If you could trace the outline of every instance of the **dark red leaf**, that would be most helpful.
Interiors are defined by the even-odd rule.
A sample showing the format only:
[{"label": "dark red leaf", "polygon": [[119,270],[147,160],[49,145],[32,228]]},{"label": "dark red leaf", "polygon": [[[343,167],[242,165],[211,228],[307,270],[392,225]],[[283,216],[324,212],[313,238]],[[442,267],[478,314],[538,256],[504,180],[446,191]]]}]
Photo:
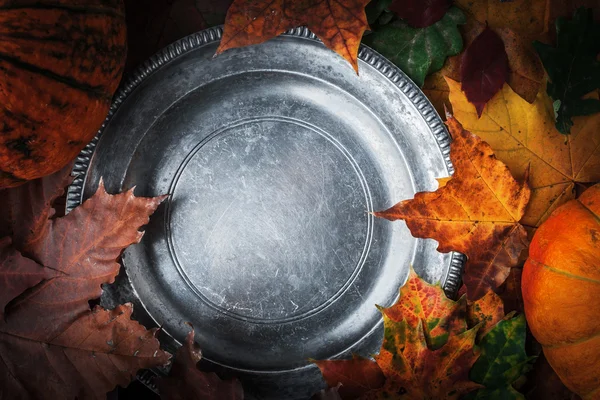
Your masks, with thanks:
[{"label": "dark red leaf", "polygon": [[440,20],[449,8],[451,4],[451,0],[394,0],[389,7],[389,9],[412,26],[417,28],[421,28],[429,26]]},{"label": "dark red leaf", "polygon": [[357,398],[371,390],[381,388],[385,382],[385,376],[376,362],[355,355],[352,360],[330,360],[314,361],[321,371],[325,380],[330,387],[337,387],[340,383],[339,390],[339,395],[344,399],[353,399]]},{"label": "dark red leaf", "polygon": [[465,51],[462,57],[461,64],[461,77],[462,89],[465,93],[468,100],[475,106],[479,116],[480,116],[486,104],[502,87],[507,80],[509,71],[507,54],[502,40],[491,28],[487,27],[471,44]]},{"label": "dark red leaf", "polygon": [[196,366],[202,357],[200,349],[194,340],[194,331],[192,330],[188,335],[184,344],[177,352],[169,377],[160,379],[158,383],[161,396],[163,400],[241,400],[244,398],[242,386],[238,380],[222,380],[214,373],[208,373],[200,371]]},{"label": "dark red leaf", "polygon": [[4,309],[8,303],[26,290],[38,284],[43,280],[52,278],[58,274],[56,271],[46,268],[23,256],[12,245],[10,237],[0,238],[0,289],[0,318],[4,318]]},{"label": "dark red leaf", "polygon": [[97,193],[65,217],[49,219],[41,217],[51,215],[49,198],[42,189],[43,197],[29,203],[37,215],[22,214],[24,221],[32,221],[37,235],[26,240],[22,249],[33,258],[27,259],[10,247],[10,239],[0,240],[0,282],[6,291],[0,297],[1,306],[6,310],[0,325],[0,398],[53,400],[60,399],[106,399],[106,393],[117,385],[127,385],[139,369],[163,365],[168,361],[169,355],[159,349],[159,343],[154,333],[131,319],[132,305],[119,306],[110,311],[100,308],[90,309],[88,301],[100,297],[102,284],[112,282],[117,274],[120,266],[117,260],[124,248],[140,241],[143,234],[138,228],[147,224],[150,216],[165,197],[145,198],[133,196],[133,190],[113,196],[108,194],[101,183]]},{"label": "dark red leaf", "polygon": [[18,187],[0,190],[0,237],[11,236],[14,246],[20,250],[27,246],[27,242],[35,240],[45,228],[55,211],[51,206],[54,201],[64,193],[65,188],[71,181],[70,173],[72,165],[70,164],[61,170],[51,175],[28,182]]}]

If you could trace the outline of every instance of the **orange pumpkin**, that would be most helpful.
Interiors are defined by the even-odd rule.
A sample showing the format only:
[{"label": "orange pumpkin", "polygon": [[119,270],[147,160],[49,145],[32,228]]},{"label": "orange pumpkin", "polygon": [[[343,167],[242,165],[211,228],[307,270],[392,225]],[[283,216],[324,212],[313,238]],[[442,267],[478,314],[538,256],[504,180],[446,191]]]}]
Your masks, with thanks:
[{"label": "orange pumpkin", "polygon": [[588,189],[580,197],[561,206],[541,225],[535,234],[529,249],[529,256],[524,267],[522,278],[522,290],[527,320],[534,336],[542,345],[546,357],[565,385],[585,399],[600,399],[600,183]]},{"label": "orange pumpkin", "polygon": [[0,0],[0,188],[14,186],[29,180],[50,174],[65,166],[91,140],[106,116],[112,97],[120,81],[126,54],[126,27],[122,0]]}]

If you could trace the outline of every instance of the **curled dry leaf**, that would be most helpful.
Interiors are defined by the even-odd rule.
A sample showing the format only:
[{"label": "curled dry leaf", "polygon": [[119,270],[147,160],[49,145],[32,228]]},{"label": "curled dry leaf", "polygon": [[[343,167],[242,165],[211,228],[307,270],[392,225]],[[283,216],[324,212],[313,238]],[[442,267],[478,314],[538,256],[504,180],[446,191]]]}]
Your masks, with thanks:
[{"label": "curled dry leaf", "polygon": [[440,20],[451,6],[451,0],[393,0],[388,9],[408,23],[411,27],[421,28],[429,26]]},{"label": "curled dry leaf", "polygon": [[261,43],[281,34],[290,29],[299,26],[306,26],[320,38],[327,47],[335,51],[347,60],[358,73],[358,66],[357,55],[362,36],[368,26],[367,18],[364,9],[370,0],[297,0],[293,1],[251,0],[235,0],[228,10],[222,40],[217,52],[219,54],[228,49]]},{"label": "curled dry leaf", "polygon": [[[19,289],[30,286],[20,293],[14,290],[1,301],[5,304],[4,320],[0,321],[0,355],[3,361],[0,365],[0,397],[47,399],[104,399],[106,393],[118,384],[126,385],[139,369],[165,364],[169,358],[168,354],[159,350],[159,343],[153,333],[131,319],[132,305],[119,306],[110,312],[98,307],[91,311],[87,301],[100,297],[102,284],[113,281],[119,269],[117,259],[124,248],[139,241],[143,234],[137,230],[147,223],[149,218],[164,198],[136,198],[131,191],[113,196],[106,194],[102,183],[95,195],[65,217],[42,222],[38,235],[22,244],[24,251],[39,262],[38,268],[46,272],[37,273],[34,279],[24,278],[31,270],[38,271],[29,259],[23,257],[10,248],[7,239],[2,242],[0,271],[12,270],[11,283],[18,282]],[[44,215],[51,215],[50,211],[44,210]]]},{"label": "curled dry leaf", "polygon": [[194,331],[192,330],[187,336],[184,345],[177,351],[169,377],[161,378],[158,383],[161,399],[168,400],[241,400],[244,398],[242,386],[238,380],[223,381],[214,373],[208,373],[200,371],[196,366],[202,357],[200,349],[194,340]]},{"label": "curled dry leaf", "polygon": [[[523,179],[530,167],[529,183],[532,190],[531,201],[522,220],[523,225],[537,227],[560,205],[574,198],[576,183],[596,182],[600,180],[600,134],[600,115],[584,117],[574,117],[574,125],[568,138],[561,134],[554,128],[554,113],[551,100],[544,91],[540,91],[535,102],[530,104],[522,99],[507,85],[488,103],[480,118],[461,90],[460,83],[447,79],[450,90],[450,99],[455,117],[466,129],[478,135],[491,146],[499,160],[505,163],[517,179]],[[589,96],[598,99],[598,92]]]},{"label": "curled dry leaf", "polygon": [[487,26],[472,42],[466,49],[462,56],[461,65],[461,79],[462,89],[471,103],[474,104],[479,116],[481,114],[486,103],[502,88],[508,77],[508,59],[502,39],[492,30]]},{"label": "curled dry leaf", "polygon": [[392,220],[403,219],[415,237],[432,238],[439,242],[438,250],[442,252],[459,251],[468,257],[463,278],[469,299],[473,301],[483,297],[489,289],[495,290],[505,281],[512,267],[516,266],[520,252],[527,247],[527,234],[520,222],[530,197],[530,191],[527,182],[518,183],[504,164],[496,158],[489,145],[463,128],[457,120],[449,116],[447,123],[453,139],[450,156],[456,171],[446,185],[433,192],[420,192],[411,200],[405,200],[387,210],[375,213],[376,216]]}]

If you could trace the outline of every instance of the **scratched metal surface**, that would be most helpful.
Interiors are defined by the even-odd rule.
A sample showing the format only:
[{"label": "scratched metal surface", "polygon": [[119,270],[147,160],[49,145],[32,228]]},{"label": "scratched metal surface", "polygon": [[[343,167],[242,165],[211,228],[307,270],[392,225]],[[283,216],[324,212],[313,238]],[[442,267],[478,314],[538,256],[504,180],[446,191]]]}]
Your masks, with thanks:
[{"label": "scratched metal surface", "polygon": [[437,253],[435,241],[414,239],[404,224],[375,219],[369,212],[383,209],[420,191],[436,189],[435,178],[449,175],[452,169],[448,156],[449,139],[441,121],[425,97],[403,73],[368,48],[361,47],[359,77],[342,58],[325,48],[303,27],[259,46],[232,50],[212,59],[222,30],[215,28],[190,36],[168,47],[143,65],[118,94],[108,118],[96,139],[82,152],[73,172],[78,177],[69,190],[67,207],[71,210],[94,192],[102,176],[110,193],[135,187],[137,196],[171,195],[152,218],[142,242],[124,252],[125,271],[113,286],[107,287],[101,303],[110,307],[127,300],[136,304],[136,317],[146,324],[163,326],[162,341],[167,349],[175,350],[193,323],[203,352],[205,368],[241,377],[249,399],[305,399],[325,385],[317,369],[306,360],[376,353],[382,340],[381,316],[375,305],[390,306],[395,300],[411,265],[429,281],[441,281],[449,294],[456,292],[462,256]]}]

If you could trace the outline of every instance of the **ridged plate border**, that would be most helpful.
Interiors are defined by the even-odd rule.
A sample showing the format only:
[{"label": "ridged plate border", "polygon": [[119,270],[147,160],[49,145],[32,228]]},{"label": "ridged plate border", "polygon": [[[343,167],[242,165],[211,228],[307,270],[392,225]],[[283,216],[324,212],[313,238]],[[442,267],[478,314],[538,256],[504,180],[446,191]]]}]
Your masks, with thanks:
[{"label": "ridged plate border", "polygon": [[[146,61],[131,74],[115,95],[107,116],[95,137],[80,153],[75,160],[71,175],[75,178],[67,191],[66,212],[69,212],[82,203],[84,186],[88,169],[98,141],[107,125],[120,106],[139,84],[164,65],[180,56],[209,43],[220,41],[223,31],[222,26],[217,26],[185,37],[171,44],[163,49]],[[443,122],[419,87],[414,84],[401,70],[378,53],[362,44],[359,51],[358,58],[376,69],[409,98],[430,128],[441,150],[449,175],[453,174],[454,170],[450,157],[450,145],[451,139]],[[444,285],[444,289],[447,295],[454,297],[458,291],[462,271],[466,258],[462,253],[453,252],[449,269]],[[312,40],[319,41],[316,35],[305,27],[299,27],[288,31],[283,35],[307,38]]]}]

